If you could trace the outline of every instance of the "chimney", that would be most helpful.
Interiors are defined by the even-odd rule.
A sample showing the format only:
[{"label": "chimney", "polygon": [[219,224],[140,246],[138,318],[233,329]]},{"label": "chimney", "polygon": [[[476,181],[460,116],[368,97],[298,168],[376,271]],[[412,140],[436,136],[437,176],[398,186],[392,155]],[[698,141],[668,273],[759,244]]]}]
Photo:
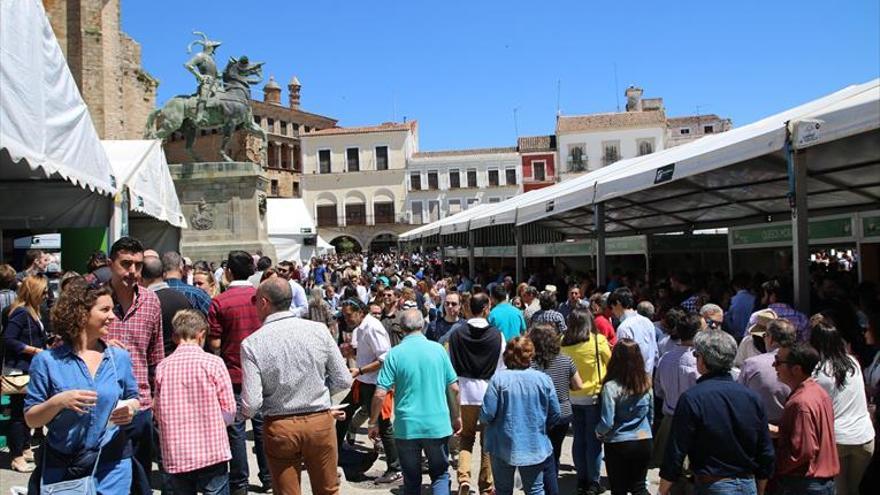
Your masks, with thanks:
[{"label": "chimney", "polygon": [[635,112],[642,111],[642,103],[641,99],[643,92],[641,88],[633,86],[629,86],[625,91],[625,95],[627,99],[626,108],[626,112]]},{"label": "chimney", "polygon": [[291,80],[288,85],[289,95],[289,104],[290,108],[295,109],[300,109],[300,96],[301,86],[300,82],[296,76],[293,76]]},{"label": "chimney", "polygon": [[270,76],[269,81],[265,85],[263,89],[264,93],[264,102],[272,104],[280,105],[281,93],[281,89],[277,82],[275,81],[274,76]]}]

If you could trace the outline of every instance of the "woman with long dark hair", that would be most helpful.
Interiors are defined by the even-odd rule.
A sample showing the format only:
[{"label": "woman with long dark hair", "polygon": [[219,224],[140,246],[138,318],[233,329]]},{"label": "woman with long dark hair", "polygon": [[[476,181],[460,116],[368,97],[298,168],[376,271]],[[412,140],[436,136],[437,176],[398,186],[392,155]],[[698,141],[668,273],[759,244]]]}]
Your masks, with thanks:
[{"label": "woman with long dark hair", "polygon": [[569,394],[570,390],[580,390],[583,384],[574,363],[570,357],[560,354],[561,349],[559,337],[555,326],[549,323],[540,323],[533,326],[530,330],[528,336],[534,345],[535,353],[531,363],[531,367],[548,375],[553,383],[560,406],[560,420],[556,425],[549,427],[548,433],[553,449],[555,471],[545,473],[545,488],[555,485],[555,478],[558,472],[562,444],[568,431],[573,413]]},{"label": "woman with long dark hair", "polygon": [[845,343],[840,333],[830,319],[818,316],[811,320],[810,343],[819,353],[820,361],[813,373],[813,377],[831,397],[834,414],[835,437],[840,465],[840,472],[834,481],[839,495],[857,494],[861,480],[871,460],[874,449],[874,430],[868,412],[864,381],[860,367],[855,357],[848,354]]},{"label": "woman with long dark hair", "polygon": [[602,389],[601,414],[596,433],[604,441],[605,459],[612,495],[631,493],[638,495],[647,494],[646,481],[647,470],[653,448],[652,443],[653,399],[651,389],[651,379],[644,369],[644,363],[639,346],[635,341],[625,338],[618,341],[613,350]]},{"label": "woman with long dark hair", "polygon": [[577,473],[578,495],[598,493],[601,489],[599,484],[601,463],[602,444],[594,433],[599,421],[600,411],[599,401],[602,383],[611,354],[609,343],[604,336],[593,331],[593,316],[589,310],[579,307],[569,314],[567,321],[567,329],[561,343],[561,353],[571,358],[575,364],[584,385],[578,390],[571,392],[571,399],[573,416],[572,421],[574,433],[572,452]]}]

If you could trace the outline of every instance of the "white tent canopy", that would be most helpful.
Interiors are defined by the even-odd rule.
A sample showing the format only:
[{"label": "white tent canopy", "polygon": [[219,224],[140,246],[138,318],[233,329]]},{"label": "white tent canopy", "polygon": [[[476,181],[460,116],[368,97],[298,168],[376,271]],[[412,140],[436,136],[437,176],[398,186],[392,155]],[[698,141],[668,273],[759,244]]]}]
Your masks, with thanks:
[{"label": "white tent canopy", "polygon": [[186,228],[186,223],[160,140],[103,140],[102,144],[114,170],[114,175],[121,180],[121,185],[128,188],[130,209],[144,214],[179,228]]},{"label": "white tent canopy", "polygon": [[323,247],[318,245],[317,228],[303,200],[292,198],[268,198],[267,203],[267,224],[269,241],[275,246],[278,260],[295,260],[306,261],[317,254],[322,254],[321,250],[328,252],[334,248],[325,242]]},{"label": "white tent canopy", "polygon": [[56,228],[106,225],[110,215],[111,199],[117,188],[110,163],[103,150],[93,124],[40,2],[29,0],[5,0],[0,3],[0,151],[0,183],[3,211],[0,223],[5,228]]},{"label": "white tent canopy", "polygon": [[321,236],[317,236],[317,251],[319,255],[328,255],[335,254],[336,248],[321,237]]}]

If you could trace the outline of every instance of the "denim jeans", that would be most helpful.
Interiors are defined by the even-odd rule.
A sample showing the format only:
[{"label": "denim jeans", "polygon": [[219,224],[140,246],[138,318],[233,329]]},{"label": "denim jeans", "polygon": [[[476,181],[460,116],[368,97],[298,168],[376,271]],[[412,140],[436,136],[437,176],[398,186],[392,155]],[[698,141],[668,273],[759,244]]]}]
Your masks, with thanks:
[{"label": "denim jeans", "polygon": [[131,423],[124,428],[131,443],[133,451],[132,462],[132,487],[131,492],[137,495],[150,495],[152,491],[150,484],[153,459],[152,451],[154,438],[153,431],[153,421],[152,410],[142,410],[136,414]]},{"label": "denim jeans", "polygon": [[172,489],[175,495],[195,495],[202,492],[206,495],[229,495],[229,488],[228,467],[226,462],[222,462],[217,464],[188,472],[169,475]]},{"label": "denim jeans", "polygon": [[[514,490],[514,475],[516,470],[519,470],[522,483],[522,491],[527,495],[544,495],[543,474],[547,461],[535,465],[527,466],[513,466],[495,457],[491,458],[496,494],[497,495],[512,495]],[[552,455],[548,458],[552,464],[554,461]]]},{"label": "denim jeans", "polygon": [[[229,439],[232,458],[229,463],[229,484],[231,492],[237,489],[247,489],[250,474],[248,462],[246,427],[246,420],[237,418],[227,429]],[[271,477],[263,448],[262,431],[263,422],[262,417],[258,415],[251,419],[254,436],[255,450],[259,471],[259,479],[266,486],[271,485]],[[236,392],[235,397],[237,405],[241,407],[241,400],[240,393]]]},{"label": "denim jeans", "polygon": [[834,495],[836,492],[836,487],[833,478],[826,478],[822,479],[818,478],[790,477],[781,477],[778,481],[778,493],[781,495]]},{"label": "denim jeans", "polygon": [[578,488],[586,488],[599,484],[601,464],[602,443],[594,434],[600,418],[600,405],[573,405],[573,418],[572,422],[574,434],[572,450],[572,454],[577,474]]},{"label": "denim jeans", "polygon": [[448,437],[436,439],[395,439],[404,481],[403,495],[419,495],[421,491],[421,465],[422,451],[428,460],[428,468],[433,495],[450,495],[450,477],[448,471],[449,466],[448,459]]},{"label": "denim jeans", "polygon": [[757,490],[756,483],[754,478],[738,478],[734,479],[728,479],[719,481],[709,484],[702,484],[697,482],[695,488],[697,495],[757,495]]},{"label": "denim jeans", "polygon": [[558,476],[559,466],[555,459],[555,455],[551,455],[544,463],[543,470],[543,483],[545,495],[559,495]]}]

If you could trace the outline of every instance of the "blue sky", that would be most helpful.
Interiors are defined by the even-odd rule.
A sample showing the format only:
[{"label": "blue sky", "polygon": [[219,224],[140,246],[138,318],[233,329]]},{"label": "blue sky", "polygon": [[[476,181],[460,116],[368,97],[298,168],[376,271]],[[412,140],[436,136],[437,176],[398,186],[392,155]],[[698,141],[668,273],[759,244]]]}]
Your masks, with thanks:
[{"label": "blue sky", "polygon": [[[336,118],[341,125],[365,125],[406,118],[419,120],[421,150],[434,150],[515,145],[514,108],[519,135],[550,134],[554,129],[557,100],[563,114],[614,111],[628,84],[643,86],[646,97],[663,97],[668,114],[717,113],[740,125],[856,83],[880,76],[880,0],[827,1],[629,2],[613,1],[530,2],[510,1],[280,1],[122,0],[122,28],[142,45],[144,69],[160,80],[158,103],[195,89],[194,79],[183,67],[192,29],[201,30],[224,44],[217,51],[221,68],[231,55],[247,54],[253,60],[265,61],[265,77],[272,73],[283,88],[294,73],[302,82],[302,109]],[[263,98],[259,88],[253,97]]]}]

